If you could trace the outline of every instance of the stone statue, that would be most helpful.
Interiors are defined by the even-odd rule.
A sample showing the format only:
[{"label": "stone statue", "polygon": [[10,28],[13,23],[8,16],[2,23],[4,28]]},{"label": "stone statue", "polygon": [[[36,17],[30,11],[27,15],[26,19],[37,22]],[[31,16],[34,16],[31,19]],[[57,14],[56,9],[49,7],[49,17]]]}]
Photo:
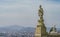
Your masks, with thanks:
[{"label": "stone statue", "polygon": [[56,32],[56,27],[55,26],[57,25],[54,25],[50,30],[50,32]]},{"label": "stone statue", "polygon": [[44,23],[43,14],[43,9],[41,5],[40,5],[39,9],[38,14],[39,17],[38,22],[35,33],[35,37],[47,37],[46,34],[47,36],[46,28]]},{"label": "stone statue", "polygon": [[38,14],[39,17],[43,17],[43,9],[41,5],[40,4],[40,8]]}]

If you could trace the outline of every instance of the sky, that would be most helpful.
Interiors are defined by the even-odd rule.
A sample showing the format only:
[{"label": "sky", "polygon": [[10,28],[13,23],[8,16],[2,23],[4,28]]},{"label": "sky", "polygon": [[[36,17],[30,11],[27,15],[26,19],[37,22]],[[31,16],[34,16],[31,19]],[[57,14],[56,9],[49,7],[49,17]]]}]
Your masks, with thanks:
[{"label": "sky", "polygon": [[56,25],[58,28],[60,25],[60,0],[0,0],[0,27],[4,26],[8,26],[15,25],[29,27],[36,27],[36,26],[38,22],[37,22],[39,18],[38,15],[38,10],[40,5],[42,5],[42,7],[44,10],[44,22],[47,27],[52,27],[50,26]]}]

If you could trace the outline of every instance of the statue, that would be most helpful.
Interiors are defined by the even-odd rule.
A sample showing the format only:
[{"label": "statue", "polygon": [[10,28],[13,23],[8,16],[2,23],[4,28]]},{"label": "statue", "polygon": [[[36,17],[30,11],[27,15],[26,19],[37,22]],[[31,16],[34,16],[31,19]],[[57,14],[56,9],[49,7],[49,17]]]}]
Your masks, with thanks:
[{"label": "statue", "polygon": [[39,17],[38,22],[35,33],[35,37],[46,37],[47,34],[46,29],[44,22],[43,15],[43,9],[41,5],[40,6],[40,10],[39,8],[38,15]]},{"label": "statue", "polygon": [[54,25],[50,30],[50,32],[53,32],[51,31],[56,32],[56,25]]},{"label": "statue", "polygon": [[39,17],[43,17],[43,9],[41,5],[40,4],[40,8],[38,14]]}]

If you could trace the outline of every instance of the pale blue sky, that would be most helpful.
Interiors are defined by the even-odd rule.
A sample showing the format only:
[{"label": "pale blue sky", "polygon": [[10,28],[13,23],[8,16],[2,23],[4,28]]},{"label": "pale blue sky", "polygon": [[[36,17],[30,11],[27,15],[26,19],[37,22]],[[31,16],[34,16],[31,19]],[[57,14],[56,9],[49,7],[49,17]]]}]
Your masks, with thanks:
[{"label": "pale blue sky", "polygon": [[17,25],[22,26],[26,26],[30,27],[28,26],[32,27],[36,27],[38,18],[38,13],[39,5],[41,4],[44,9],[44,18],[45,22],[44,20],[46,26],[51,27],[53,25],[51,24],[56,24],[58,28],[60,25],[60,0],[0,0],[0,26],[4,26]]}]

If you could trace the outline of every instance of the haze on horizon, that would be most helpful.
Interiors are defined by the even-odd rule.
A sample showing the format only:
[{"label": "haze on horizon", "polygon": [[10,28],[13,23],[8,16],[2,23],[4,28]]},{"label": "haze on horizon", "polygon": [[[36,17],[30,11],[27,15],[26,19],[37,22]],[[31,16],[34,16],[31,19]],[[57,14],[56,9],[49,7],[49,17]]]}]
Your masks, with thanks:
[{"label": "haze on horizon", "polygon": [[38,10],[40,5],[42,5],[42,6],[44,10],[44,21],[46,26],[51,27],[53,25],[51,24],[56,24],[57,28],[58,27],[60,26],[60,0],[0,0],[0,27],[3,26],[17,25],[21,26],[32,27],[36,27],[38,18],[39,18],[38,15]]}]

